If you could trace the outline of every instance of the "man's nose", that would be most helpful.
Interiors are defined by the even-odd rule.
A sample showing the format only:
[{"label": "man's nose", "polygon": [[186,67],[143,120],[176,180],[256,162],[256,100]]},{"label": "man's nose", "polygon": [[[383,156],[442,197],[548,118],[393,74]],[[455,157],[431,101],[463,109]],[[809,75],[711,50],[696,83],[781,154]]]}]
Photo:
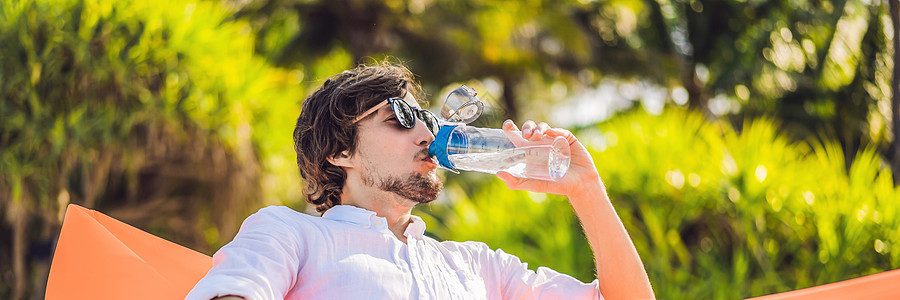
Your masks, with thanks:
[{"label": "man's nose", "polygon": [[413,129],[416,135],[416,141],[417,145],[423,146],[427,146],[436,138],[433,134],[428,128],[424,121],[417,118],[416,120],[416,124]]}]

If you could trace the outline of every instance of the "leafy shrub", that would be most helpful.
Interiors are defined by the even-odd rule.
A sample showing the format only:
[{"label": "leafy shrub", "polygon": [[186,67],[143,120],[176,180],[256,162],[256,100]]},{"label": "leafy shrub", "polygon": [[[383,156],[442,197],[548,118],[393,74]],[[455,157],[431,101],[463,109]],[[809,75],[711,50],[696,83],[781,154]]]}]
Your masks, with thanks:
[{"label": "leafy shrub", "polygon": [[280,199],[300,199],[287,188],[296,185],[290,138],[301,95],[299,72],[274,69],[253,54],[254,36],[246,23],[226,21],[231,13],[214,3],[186,1],[38,0],[0,0],[0,177],[1,245],[13,245],[10,252],[0,251],[0,298],[19,298],[27,295],[25,284],[32,285],[31,294],[42,295],[49,258],[63,212],[69,202],[98,208],[120,219],[187,246],[207,252],[231,238],[249,207],[258,207],[263,196]]},{"label": "leafy shrub", "polygon": [[[900,207],[893,202],[900,198],[900,191],[892,186],[891,174],[871,148],[861,151],[847,172],[840,148],[834,142],[793,142],[779,134],[777,123],[766,118],[744,123],[739,133],[726,123],[705,121],[702,116],[672,108],[658,117],[639,112],[619,116],[577,135],[588,144],[612,200],[637,247],[659,299],[736,299],[814,286],[900,267]],[[451,240],[479,240],[514,254],[537,266],[548,266],[586,281],[593,280],[591,253],[568,203],[563,198],[506,190],[504,183],[496,179],[482,189],[464,192],[462,187],[448,186],[447,197],[457,201],[435,204],[421,209],[433,226],[428,229],[438,237]]]}]

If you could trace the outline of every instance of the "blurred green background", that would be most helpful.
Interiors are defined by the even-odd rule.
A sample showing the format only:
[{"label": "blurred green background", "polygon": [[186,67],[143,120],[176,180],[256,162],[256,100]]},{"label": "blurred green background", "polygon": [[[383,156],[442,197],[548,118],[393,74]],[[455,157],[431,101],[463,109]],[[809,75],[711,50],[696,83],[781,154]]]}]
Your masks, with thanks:
[{"label": "blurred green background", "polygon": [[[486,114],[473,125],[498,128],[503,119],[540,120],[571,129],[590,148],[612,199],[640,253],[657,296],[663,299],[738,299],[829,283],[900,267],[900,179],[900,158],[896,60],[897,0],[830,1],[824,0],[581,0],[577,1],[397,0],[244,0],[226,1],[0,0],[0,271],[0,299],[41,299],[66,204],[81,204],[208,255],[233,238],[243,218],[265,205],[283,205],[314,214],[303,200],[290,136],[303,98],[325,78],[357,64],[389,59],[407,64],[423,84],[434,108],[453,87],[466,83],[487,102]],[[428,234],[443,240],[477,240],[517,255],[533,267],[547,266],[589,282],[595,274],[589,247],[565,197],[507,190],[493,175],[445,174],[447,184],[439,202],[415,209],[429,223]]]}]

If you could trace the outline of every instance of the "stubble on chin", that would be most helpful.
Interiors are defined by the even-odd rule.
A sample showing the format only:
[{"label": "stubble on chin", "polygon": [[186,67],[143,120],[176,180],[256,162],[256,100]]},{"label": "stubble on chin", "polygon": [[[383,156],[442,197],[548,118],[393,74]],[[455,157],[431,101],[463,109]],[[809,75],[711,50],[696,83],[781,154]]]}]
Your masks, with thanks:
[{"label": "stubble on chin", "polygon": [[[379,176],[371,167],[371,163],[363,166],[362,180],[365,185],[377,188],[384,191],[393,193],[401,197],[419,204],[429,203],[437,199],[438,196],[443,188],[443,181],[437,174],[435,168],[425,174],[413,172],[405,176],[401,175],[394,176],[388,175]],[[427,155],[427,149],[423,151],[423,155]]]},{"label": "stubble on chin", "polygon": [[422,204],[429,203],[437,199],[443,187],[443,183],[433,170],[426,175],[418,173],[413,173],[403,179],[396,177],[386,178],[380,182],[379,187],[382,190],[393,193],[417,203]]}]

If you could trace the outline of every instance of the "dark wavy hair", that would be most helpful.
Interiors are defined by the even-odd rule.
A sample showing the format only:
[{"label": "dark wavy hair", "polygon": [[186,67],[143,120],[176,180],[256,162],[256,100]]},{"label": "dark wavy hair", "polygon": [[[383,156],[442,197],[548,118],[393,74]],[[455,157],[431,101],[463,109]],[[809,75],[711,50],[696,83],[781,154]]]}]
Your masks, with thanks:
[{"label": "dark wavy hair", "polygon": [[405,65],[383,62],[372,65],[361,65],[333,76],[326,80],[323,85],[305,99],[293,133],[294,145],[300,174],[306,183],[303,192],[306,201],[315,206],[317,211],[321,213],[336,205],[341,204],[341,196],[346,177],[344,169],[329,163],[327,159],[345,151],[355,153],[357,143],[358,125],[351,123],[353,119],[366,110],[391,97],[404,97],[411,92],[416,99],[423,99],[422,87],[414,80],[413,75]]}]

